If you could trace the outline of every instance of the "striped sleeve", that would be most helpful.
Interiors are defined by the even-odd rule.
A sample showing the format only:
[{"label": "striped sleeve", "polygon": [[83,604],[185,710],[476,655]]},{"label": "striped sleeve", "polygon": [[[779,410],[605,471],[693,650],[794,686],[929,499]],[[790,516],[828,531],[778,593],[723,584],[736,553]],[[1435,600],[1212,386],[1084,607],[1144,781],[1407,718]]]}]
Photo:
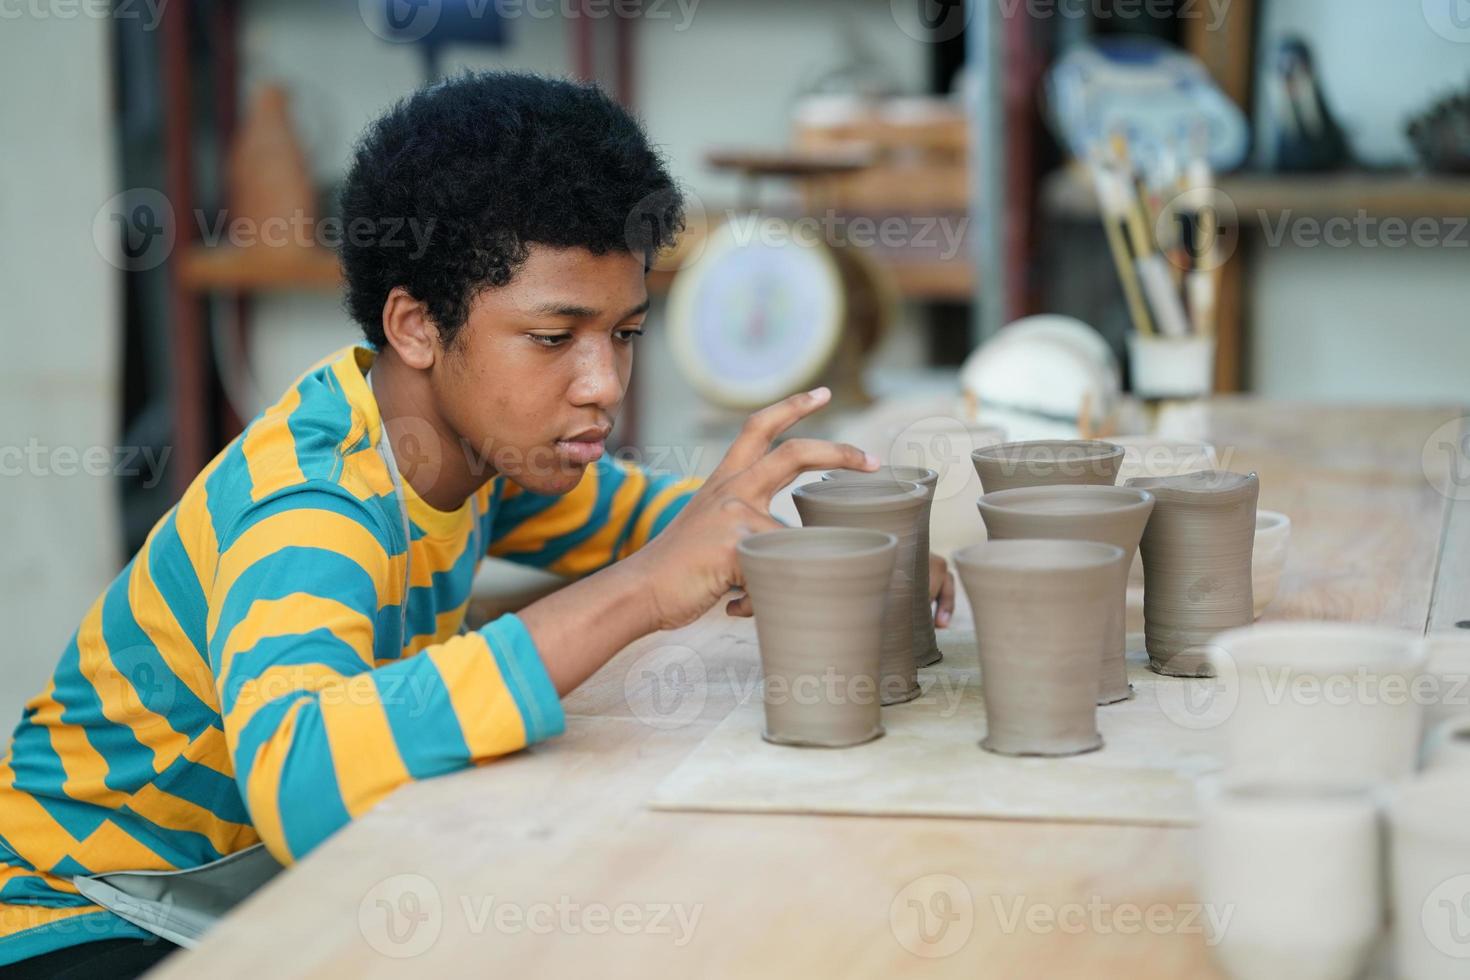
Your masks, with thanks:
[{"label": "striped sleeve", "polygon": [[255,506],[231,530],[209,597],[209,659],[220,693],[226,740],[252,823],[272,854],[289,864],[405,782],[458,770],[559,734],[565,724],[559,699],[527,630],[518,618],[508,614],[478,630],[374,669],[375,661],[396,655],[402,560],[374,515],[358,500],[332,485],[278,495]]},{"label": "striped sleeve", "polygon": [[577,487],[563,496],[536,495],[509,484],[495,512],[490,534],[489,555],[575,577],[590,574],[640,549],[670,523],[702,484],[702,480],[650,475],[647,471],[624,461],[605,458],[587,470]]}]

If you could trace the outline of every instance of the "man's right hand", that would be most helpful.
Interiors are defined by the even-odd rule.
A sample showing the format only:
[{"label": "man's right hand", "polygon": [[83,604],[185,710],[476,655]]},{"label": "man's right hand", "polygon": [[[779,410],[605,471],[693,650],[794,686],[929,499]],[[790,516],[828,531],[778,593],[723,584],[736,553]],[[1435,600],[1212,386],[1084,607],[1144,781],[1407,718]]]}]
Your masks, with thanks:
[{"label": "man's right hand", "polygon": [[744,586],[736,550],[737,541],[751,534],[783,527],[768,512],[773,495],[804,471],[848,468],[869,473],[879,467],[879,460],[854,446],[798,437],[771,449],[774,440],[797,422],[825,406],[832,396],[826,387],[788,397],[751,415],[712,475],[675,518],[649,544],[619,564],[636,566],[640,577],[649,583],[650,618],[654,629],[674,629],[691,623],[733,589]]}]

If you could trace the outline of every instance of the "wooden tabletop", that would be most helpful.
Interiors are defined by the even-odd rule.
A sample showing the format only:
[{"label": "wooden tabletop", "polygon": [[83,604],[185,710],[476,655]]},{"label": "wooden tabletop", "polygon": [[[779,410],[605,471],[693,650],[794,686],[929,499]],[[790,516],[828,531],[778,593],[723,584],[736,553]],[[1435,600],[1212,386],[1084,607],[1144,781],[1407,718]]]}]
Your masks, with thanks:
[{"label": "wooden tabletop", "polygon": [[[218,927],[199,950],[174,957],[159,976],[265,977],[298,976],[876,976],[1201,978],[1215,976],[1191,886],[1194,830],[977,820],[670,813],[645,809],[650,792],[736,704],[758,659],[752,625],[714,611],[686,630],[649,637],[627,649],[567,700],[567,734],[551,743],[476,770],[404,788],[264,889]],[[1209,433],[1229,467],[1261,474],[1261,507],[1286,512],[1294,521],[1291,557],[1270,618],[1343,620],[1423,629],[1470,618],[1470,588],[1436,589],[1437,578],[1466,574],[1470,521],[1455,495],[1470,497],[1470,468],[1462,457],[1451,481],[1455,440],[1466,438],[1462,409],[1323,408],[1227,399],[1210,408]]]}]

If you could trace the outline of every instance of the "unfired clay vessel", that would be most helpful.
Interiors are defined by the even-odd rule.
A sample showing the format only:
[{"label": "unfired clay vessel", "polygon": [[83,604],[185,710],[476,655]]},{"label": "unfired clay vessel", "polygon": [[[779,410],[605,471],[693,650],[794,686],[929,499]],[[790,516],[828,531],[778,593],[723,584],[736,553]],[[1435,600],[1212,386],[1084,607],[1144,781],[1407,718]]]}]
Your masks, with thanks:
[{"label": "unfired clay vessel", "polygon": [[1025,488],[987,493],[977,503],[991,540],[1024,539],[1063,539],[1097,541],[1121,547],[1127,559],[1110,595],[1106,620],[1098,704],[1111,704],[1127,699],[1132,691],[1127,676],[1124,619],[1128,568],[1155,503],[1148,491],[1119,487],[1061,485]]},{"label": "unfired clay vessel", "polygon": [[[1150,435],[1129,435],[1125,436],[1109,436],[1108,441],[1125,449],[1118,476],[1118,483],[1124,485],[1131,479],[1141,477],[1165,477],[1219,468],[1218,455],[1213,445],[1204,442],[1169,438]],[[1129,573],[1129,585],[1141,592],[1143,584],[1142,560],[1135,554]]]},{"label": "unfired clay vessel", "polygon": [[1470,784],[1463,769],[1428,773],[1409,783],[1401,784],[1389,807],[1391,876],[1396,976],[1416,980],[1464,980],[1470,960],[1470,937],[1466,933],[1466,873],[1470,866]]},{"label": "unfired clay vessel", "polygon": [[1152,670],[1163,675],[1192,677],[1213,676],[1206,647],[1217,633],[1253,622],[1252,563],[1259,481],[1254,473],[1247,475],[1212,470],[1165,478],[1134,478],[1126,485],[1155,495],[1155,506],[1139,546],[1145,569],[1144,616],[1146,645]]},{"label": "unfired clay vessel", "polygon": [[[972,462],[974,450],[1006,441],[1006,432],[1000,427],[967,421],[960,412],[938,411],[923,417],[911,418],[902,428],[892,426],[870,445],[878,446],[880,458],[893,465],[932,469],[939,474],[932,505],[931,528],[931,550],[948,557],[961,548],[984,540],[983,530],[975,520],[974,502],[983,492]],[[869,442],[848,438],[852,444],[866,446]]]},{"label": "unfired clay vessel", "polygon": [[752,601],[763,669],[767,742],[797,746],[839,747],[863,743],[882,734],[878,685],[884,603],[898,549],[894,536],[875,531],[837,528],[806,528],[757,533],[738,542],[737,551],[747,593]]},{"label": "unfired clay vessel", "polygon": [[1124,456],[1124,449],[1110,443],[1091,440],[1039,440],[1006,443],[974,450],[972,460],[985,493],[1017,488],[1059,484],[1114,485]]},{"label": "unfired clay vessel", "polygon": [[961,550],[954,559],[975,612],[987,730],[981,747],[1002,755],[1066,756],[1096,750],[1104,744],[1097,727],[1096,712],[1106,621],[1118,578],[1126,572],[1123,549],[1096,541],[1028,540],[991,541]]},{"label": "unfired clay vessel", "polygon": [[913,647],[916,667],[928,667],[942,660],[934,627],[934,617],[930,599],[931,592],[930,571],[930,523],[934,492],[938,479],[937,471],[923,467],[886,465],[870,473],[847,470],[833,470],[823,475],[825,480],[857,482],[888,486],[896,489],[899,482],[913,482],[925,490],[925,500],[919,522],[917,542],[914,553],[913,582],[914,626]]},{"label": "unfired clay vessel", "polygon": [[1199,792],[1200,897],[1207,908],[1231,915],[1205,915],[1209,945],[1228,975],[1237,980],[1351,980],[1358,977],[1380,933],[1384,912],[1380,881],[1383,864],[1378,802],[1372,782],[1307,779],[1288,782],[1243,773],[1203,780]]},{"label": "unfired clay vessel", "polygon": [[824,481],[797,487],[792,496],[804,526],[861,528],[893,534],[897,541],[896,559],[882,611],[882,647],[879,687],[883,705],[907,702],[920,695],[914,656],[914,557],[927,493],[919,485],[905,481],[890,485],[835,481]]}]

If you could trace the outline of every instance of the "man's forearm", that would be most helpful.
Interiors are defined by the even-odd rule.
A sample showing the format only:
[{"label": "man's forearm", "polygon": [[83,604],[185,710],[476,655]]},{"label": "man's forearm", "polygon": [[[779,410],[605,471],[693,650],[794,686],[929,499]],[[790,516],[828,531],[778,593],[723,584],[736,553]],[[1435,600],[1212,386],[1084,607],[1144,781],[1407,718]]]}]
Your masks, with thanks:
[{"label": "man's forearm", "polygon": [[565,587],[519,611],[518,616],[534,640],[537,650],[559,695],[566,696],[624,647],[657,628],[655,607],[634,562],[625,560]]}]

